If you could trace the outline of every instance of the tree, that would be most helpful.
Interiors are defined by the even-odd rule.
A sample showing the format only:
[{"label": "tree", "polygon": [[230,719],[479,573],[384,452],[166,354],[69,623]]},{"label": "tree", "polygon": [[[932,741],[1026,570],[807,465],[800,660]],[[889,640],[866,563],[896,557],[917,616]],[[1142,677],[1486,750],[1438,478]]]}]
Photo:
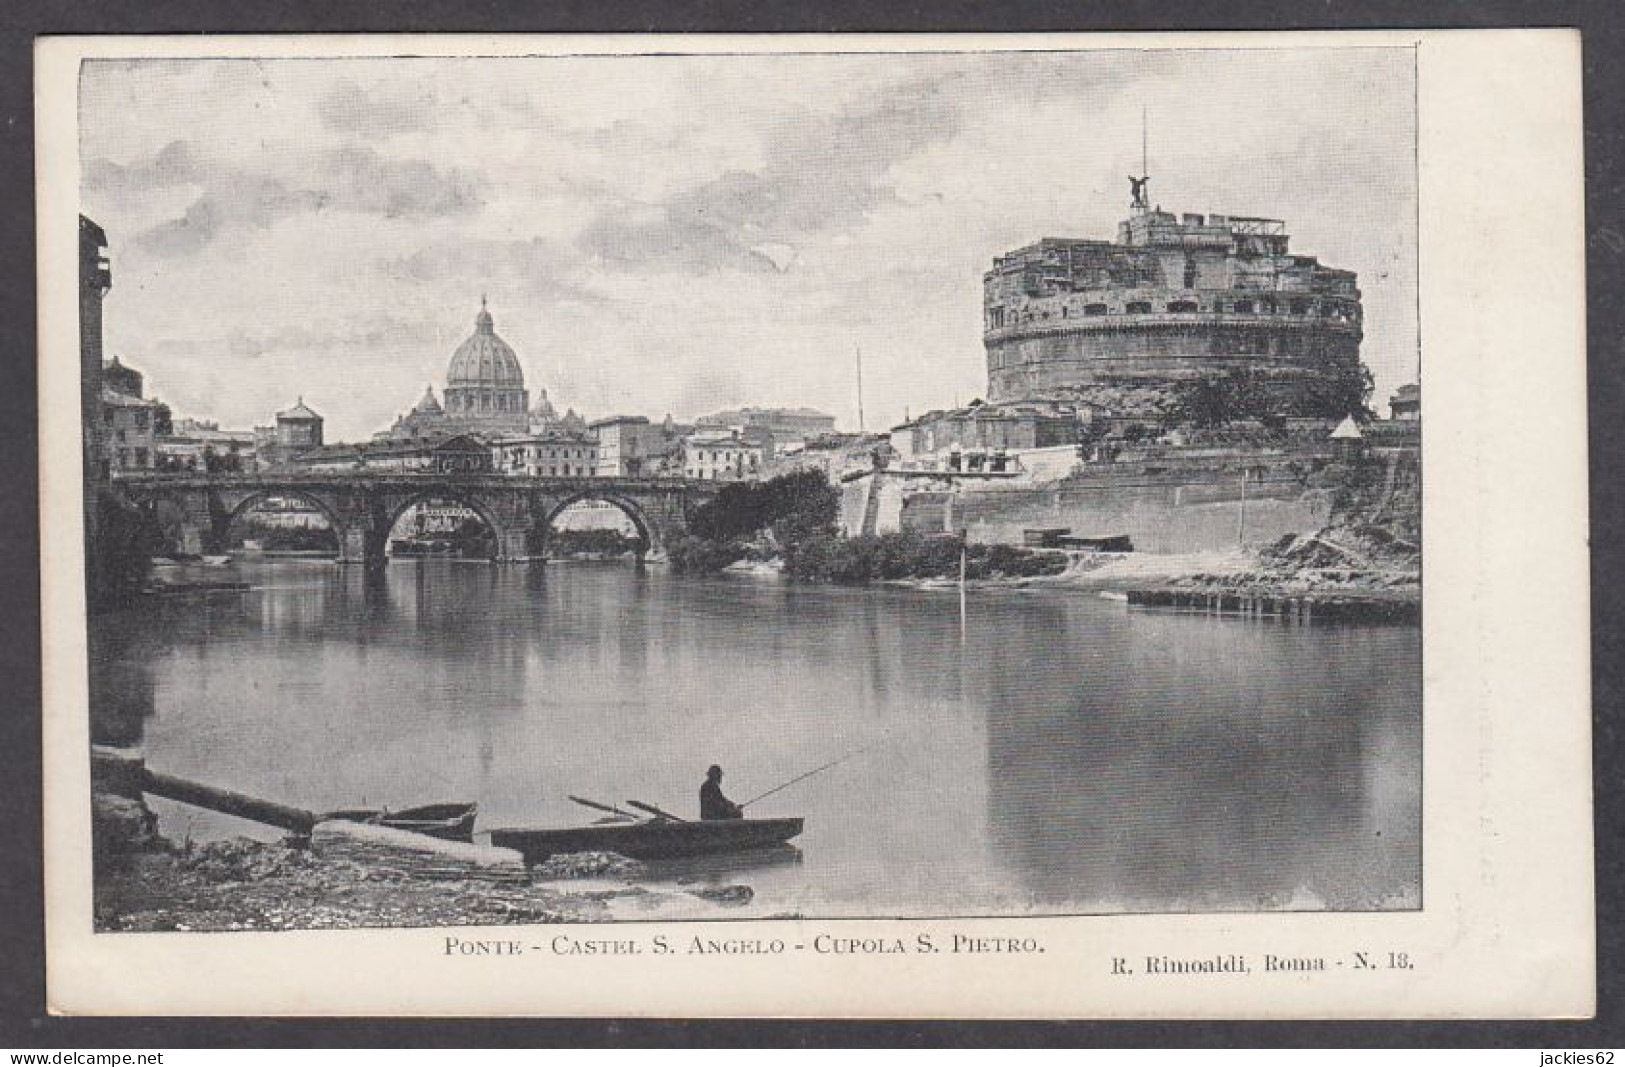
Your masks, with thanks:
[{"label": "tree", "polygon": [[1303,404],[1308,413],[1321,418],[1338,419],[1351,415],[1361,422],[1373,420],[1376,415],[1369,405],[1374,388],[1374,381],[1370,370],[1360,361],[1336,363],[1327,374],[1316,377],[1303,390]]},{"label": "tree", "polygon": [[1177,389],[1171,413],[1178,420],[1200,428],[1212,428],[1247,419],[1266,420],[1279,413],[1280,401],[1264,376],[1248,368],[1236,367],[1221,376],[1207,376],[1184,383]]},{"label": "tree", "polygon": [[93,610],[105,610],[129,604],[145,587],[150,576],[152,555],[160,540],[156,522],[150,513],[123,502],[110,492],[104,491],[97,495],[98,518],[96,542],[93,546],[90,571],[89,600]]}]

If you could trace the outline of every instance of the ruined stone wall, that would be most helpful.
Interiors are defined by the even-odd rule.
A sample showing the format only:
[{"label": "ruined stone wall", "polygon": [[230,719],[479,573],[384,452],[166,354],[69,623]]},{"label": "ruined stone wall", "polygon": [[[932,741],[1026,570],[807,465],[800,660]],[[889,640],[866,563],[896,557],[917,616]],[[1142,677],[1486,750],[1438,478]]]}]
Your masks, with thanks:
[{"label": "ruined stone wall", "polygon": [[966,533],[976,542],[1022,544],[1025,529],[1066,527],[1076,536],[1130,536],[1138,552],[1177,553],[1233,548],[1239,543],[1260,544],[1279,539],[1285,533],[1311,533],[1326,523],[1327,499],[1306,489],[1295,472],[1284,464],[1250,465],[1244,505],[1241,466],[1233,463],[1173,471],[1126,466],[1105,472],[1087,472],[1043,485],[983,481],[950,483],[887,472],[855,480],[844,487],[841,530],[849,535],[910,529],[916,532]]}]

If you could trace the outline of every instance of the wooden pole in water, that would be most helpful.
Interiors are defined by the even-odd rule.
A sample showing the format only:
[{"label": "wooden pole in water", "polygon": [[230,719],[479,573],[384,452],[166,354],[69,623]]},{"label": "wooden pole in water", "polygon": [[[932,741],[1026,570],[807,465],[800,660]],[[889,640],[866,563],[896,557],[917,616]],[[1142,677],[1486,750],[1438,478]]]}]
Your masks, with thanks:
[{"label": "wooden pole in water", "polygon": [[1240,488],[1240,503],[1238,519],[1238,545],[1244,544],[1247,497],[1248,470],[1244,467],[1241,473]]},{"label": "wooden pole in water", "polygon": [[315,813],[215,787],[189,781],[146,769],[143,774],[142,785],[146,793],[303,834],[309,832],[319,819]]},{"label": "wooden pole in water", "polygon": [[961,641],[962,645],[966,642],[968,635],[968,618],[967,609],[966,586],[968,563],[968,529],[962,531],[959,582],[959,605],[961,629]]}]

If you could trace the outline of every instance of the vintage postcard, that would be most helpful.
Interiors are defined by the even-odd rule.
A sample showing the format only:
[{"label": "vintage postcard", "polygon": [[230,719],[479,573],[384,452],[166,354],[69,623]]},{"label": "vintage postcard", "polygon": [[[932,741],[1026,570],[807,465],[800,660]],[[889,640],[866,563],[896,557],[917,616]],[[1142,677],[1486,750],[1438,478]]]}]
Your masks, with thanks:
[{"label": "vintage postcard", "polygon": [[38,87],[49,994],[58,1013],[1110,1017],[1576,1017],[1593,1011],[1579,36],[1550,32],[1075,36],[57,38],[39,43]]}]

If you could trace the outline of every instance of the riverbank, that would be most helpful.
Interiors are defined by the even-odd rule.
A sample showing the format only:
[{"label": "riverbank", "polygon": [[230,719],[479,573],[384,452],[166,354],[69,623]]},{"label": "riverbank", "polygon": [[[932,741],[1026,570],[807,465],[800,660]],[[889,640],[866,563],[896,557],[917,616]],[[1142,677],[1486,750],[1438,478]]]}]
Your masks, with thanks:
[{"label": "riverbank", "polygon": [[[1071,589],[1103,594],[1141,594],[1143,603],[1177,603],[1195,596],[1249,601],[1291,600],[1338,605],[1326,619],[1351,605],[1381,606],[1381,617],[1413,618],[1420,603],[1420,552],[1413,546],[1355,529],[1343,528],[1287,538],[1264,548],[1231,548],[1179,554],[1070,552],[1065,569],[1054,575],[973,577],[965,582],[969,588],[1026,588]],[[882,583],[921,589],[956,589],[960,582],[952,577],[894,579]]]},{"label": "riverbank", "polygon": [[709,919],[736,917],[750,910],[754,895],[749,885],[658,876],[641,863],[605,852],[557,856],[513,879],[415,877],[393,866],[322,854],[297,837],[269,843],[239,837],[197,845],[176,843],[159,836],[145,804],[106,792],[93,796],[97,832],[95,926],[98,931],[244,931],[602,922],[623,919]]},{"label": "riverbank", "polygon": [[1342,526],[1323,529],[1312,534],[1287,536],[1258,550],[1194,554],[1182,557],[1127,557],[1079,562],[1058,580],[1073,586],[1124,593],[1129,604],[1250,616],[1280,616],[1299,620],[1416,622],[1420,617],[1421,587],[1421,548],[1377,526]]}]

